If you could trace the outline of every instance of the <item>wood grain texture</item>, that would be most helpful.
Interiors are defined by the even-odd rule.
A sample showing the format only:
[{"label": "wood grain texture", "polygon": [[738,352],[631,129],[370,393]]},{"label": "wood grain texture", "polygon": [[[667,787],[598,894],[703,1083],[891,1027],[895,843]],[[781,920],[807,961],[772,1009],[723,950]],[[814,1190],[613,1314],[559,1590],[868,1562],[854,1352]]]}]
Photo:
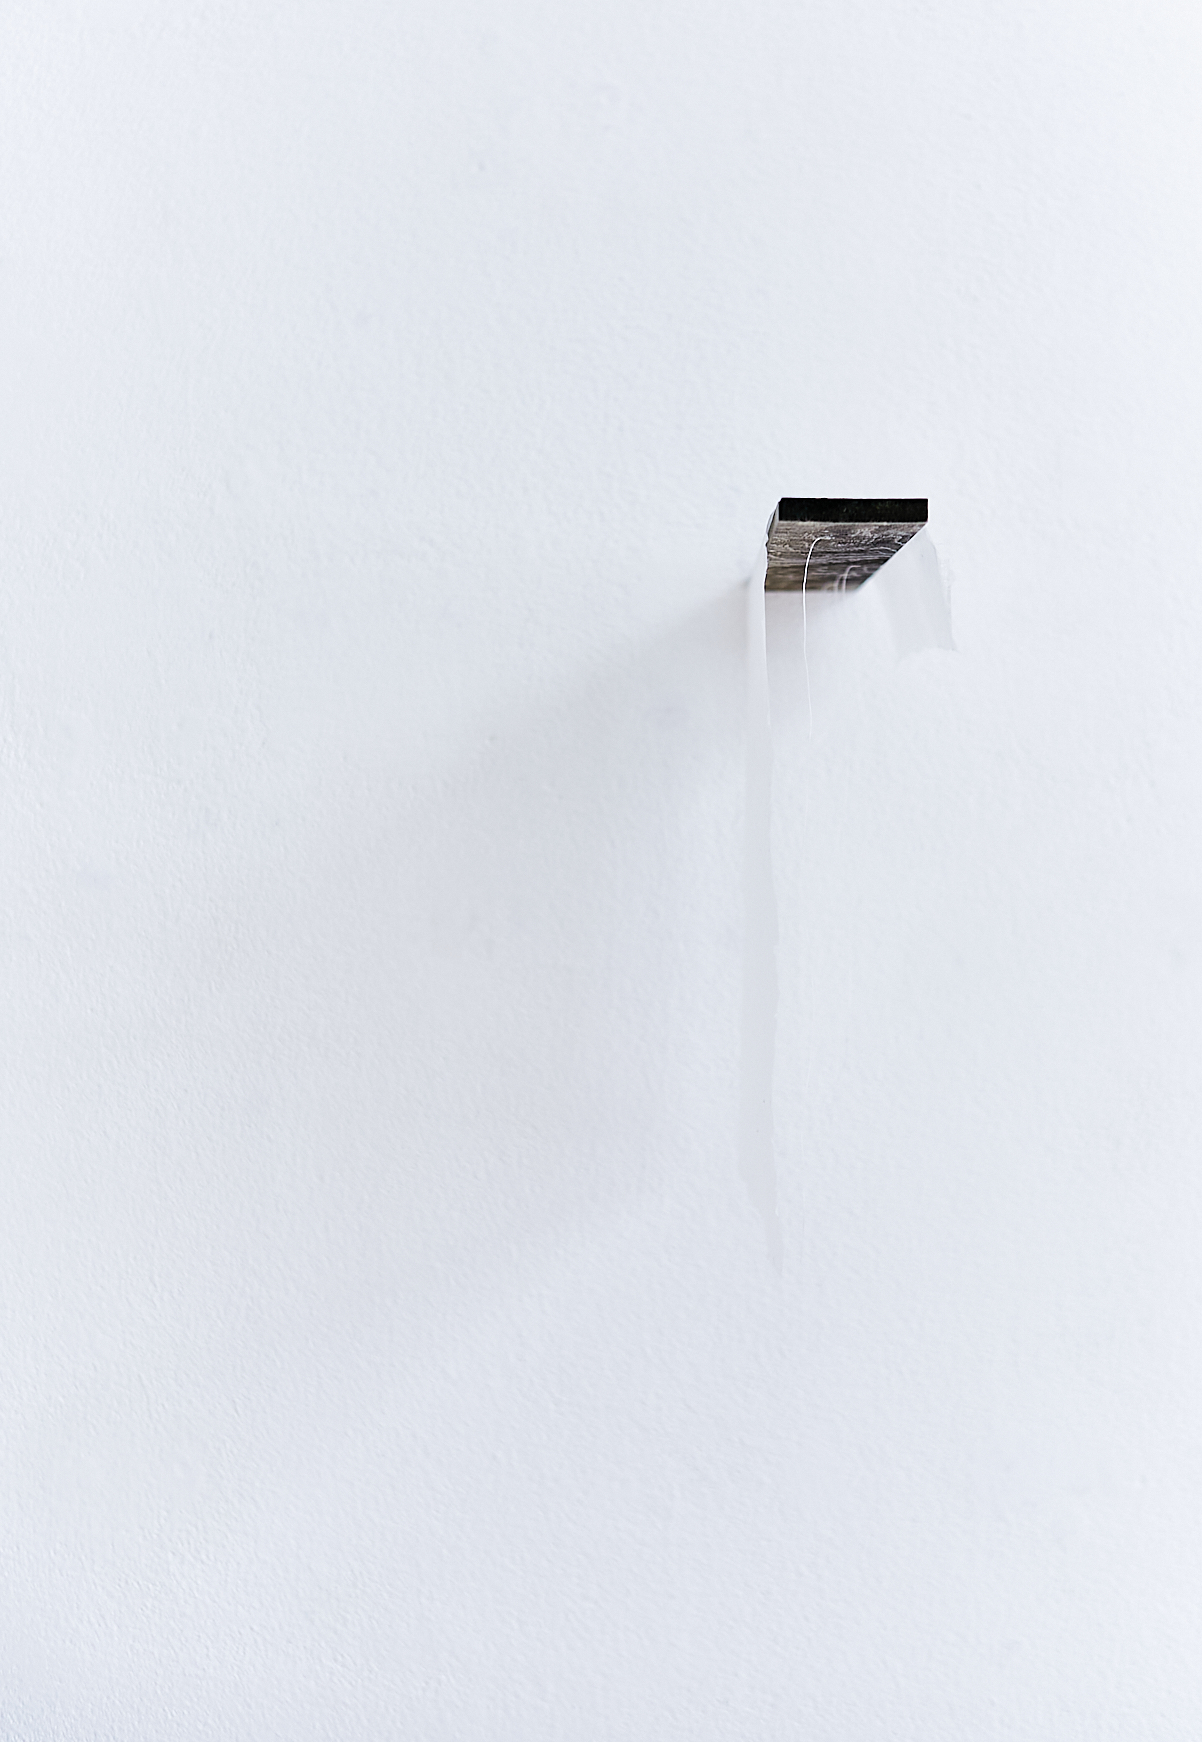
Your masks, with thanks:
[{"label": "wood grain texture", "polygon": [[765,586],[767,590],[798,590],[805,584],[806,590],[840,590],[860,586],[915,535],[925,522],[870,521],[856,522],[782,520],[774,513],[767,537],[768,559]]}]

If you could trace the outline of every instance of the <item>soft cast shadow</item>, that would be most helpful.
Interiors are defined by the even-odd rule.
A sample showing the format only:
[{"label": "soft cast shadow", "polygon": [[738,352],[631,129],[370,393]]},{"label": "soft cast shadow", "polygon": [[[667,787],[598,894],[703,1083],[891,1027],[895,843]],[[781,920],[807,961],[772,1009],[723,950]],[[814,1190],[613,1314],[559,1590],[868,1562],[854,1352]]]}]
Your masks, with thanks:
[{"label": "soft cast shadow", "polygon": [[[726,1119],[733,1150],[739,989],[744,624],[740,591],[731,587],[639,649],[612,651],[543,710],[486,724],[474,755],[412,792],[401,758],[358,773],[345,806],[307,822],[297,819],[216,921],[246,941],[209,986],[194,1019],[201,1028],[239,1036],[231,1075],[229,1046],[222,1048],[221,1078],[207,1083],[214,1148],[239,1133],[240,1167],[259,1171],[296,1275],[287,1332],[410,1341],[443,1313],[476,1312],[491,1293],[538,1269],[538,1254],[586,1239],[622,1205],[657,1190],[683,1149]],[[717,989],[707,1009],[689,1008],[699,977]],[[712,1070],[715,1028],[729,1078]]]}]

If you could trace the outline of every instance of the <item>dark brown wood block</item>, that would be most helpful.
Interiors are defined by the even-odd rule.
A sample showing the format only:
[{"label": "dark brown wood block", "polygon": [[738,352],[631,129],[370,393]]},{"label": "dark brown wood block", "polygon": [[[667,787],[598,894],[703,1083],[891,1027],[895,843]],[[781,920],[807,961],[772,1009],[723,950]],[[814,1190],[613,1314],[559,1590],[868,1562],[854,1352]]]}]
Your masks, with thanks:
[{"label": "dark brown wood block", "polygon": [[861,585],[927,523],[927,499],[816,499],[782,498],[767,529],[768,557],[765,588],[773,590],[818,590],[844,589]]}]

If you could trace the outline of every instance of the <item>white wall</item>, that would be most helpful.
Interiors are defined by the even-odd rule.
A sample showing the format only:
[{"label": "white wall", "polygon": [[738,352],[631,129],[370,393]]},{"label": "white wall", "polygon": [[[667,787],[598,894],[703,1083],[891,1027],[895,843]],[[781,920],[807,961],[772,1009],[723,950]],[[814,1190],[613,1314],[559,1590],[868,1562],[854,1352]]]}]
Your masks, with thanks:
[{"label": "white wall", "polygon": [[[440,5],[25,0],[0,22],[2,987],[0,1735],[24,1740],[782,1738],[822,1742],[1196,1738],[1202,1725],[1202,1083],[1199,280],[1199,28],[1185,5],[850,1],[802,6],[445,1]],[[781,1273],[740,1176],[747,578],[778,494],[928,494],[932,539],[952,576],[955,650],[898,656],[884,575],[853,597],[810,601],[803,652],[799,599],[768,601],[780,986],[775,1115]]]}]

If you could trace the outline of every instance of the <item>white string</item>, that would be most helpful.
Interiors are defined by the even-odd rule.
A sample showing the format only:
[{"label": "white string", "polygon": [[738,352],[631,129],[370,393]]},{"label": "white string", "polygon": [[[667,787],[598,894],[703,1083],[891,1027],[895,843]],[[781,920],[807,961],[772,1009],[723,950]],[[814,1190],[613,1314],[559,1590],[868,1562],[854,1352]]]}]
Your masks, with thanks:
[{"label": "white string", "polygon": [[813,713],[808,660],[808,636],[806,606],[806,590],[810,560],[817,543],[826,535],[819,535],[812,543],[807,556],[803,574],[802,597],[803,625],[803,661],[805,669],[808,708],[809,714],[809,736],[812,741],[813,734]]},{"label": "white string", "polygon": [[765,582],[766,550],[749,582],[747,628],[747,753],[745,815],[745,918],[740,1119],[740,1167],[752,1203],[763,1219],[770,1262],[778,1272],[784,1260],[778,1210],[772,1115],[778,989],[776,955],[778,927],[772,860],[772,739],[766,639]]}]

